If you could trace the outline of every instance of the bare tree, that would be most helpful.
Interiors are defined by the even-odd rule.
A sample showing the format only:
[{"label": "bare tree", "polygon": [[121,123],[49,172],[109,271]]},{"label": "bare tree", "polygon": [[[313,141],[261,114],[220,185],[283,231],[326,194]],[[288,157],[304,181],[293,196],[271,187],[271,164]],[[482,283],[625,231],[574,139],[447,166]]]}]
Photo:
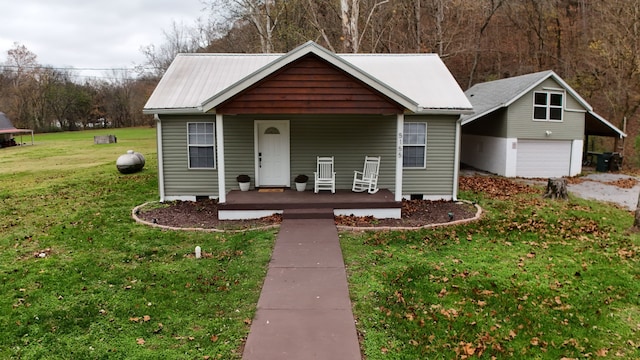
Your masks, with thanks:
[{"label": "bare tree", "polygon": [[163,30],[164,39],[164,43],[157,45],[151,44],[143,47],[139,50],[144,54],[146,61],[139,69],[139,74],[150,73],[158,77],[162,76],[178,53],[191,53],[196,52],[202,48],[201,35],[204,33],[195,28],[187,26],[183,23],[179,24],[174,21],[170,30]]},{"label": "bare tree", "polygon": [[309,19],[310,23],[316,30],[319,34],[319,37],[323,39],[324,43],[331,51],[336,52],[333,42],[329,35],[329,32],[326,25],[331,25],[326,16],[327,12],[331,12],[329,9],[333,6],[327,1],[311,0],[307,0],[308,12]]},{"label": "bare tree", "polygon": [[285,0],[211,0],[207,4],[212,17],[224,17],[229,24],[243,24],[243,22],[252,27],[256,32],[259,38],[260,44],[260,51],[263,53],[272,53],[274,50],[274,33],[277,27],[284,8]]},{"label": "bare tree", "polygon": [[472,86],[474,82],[475,73],[477,70],[479,61],[482,51],[482,44],[485,33],[492,19],[503,3],[503,0],[485,0],[479,1],[481,8],[482,16],[479,28],[475,33],[476,34],[475,41],[476,46],[475,48],[473,60],[468,79],[468,87]]},{"label": "bare tree", "polygon": [[380,6],[389,2],[389,0],[378,0],[374,1],[369,9],[364,26],[361,32],[359,25],[361,0],[340,0],[340,8],[343,42],[343,51],[350,53],[358,53],[365,32],[374,16],[376,11]]},{"label": "bare tree", "polygon": [[34,111],[34,97],[37,86],[37,79],[40,66],[37,61],[37,56],[23,45],[16,42],[13,48],[7,51],[7,60],[4,65],[11,70],[13,74],[12,79],[12,90],[10,96],[11,99],[10,104],[14,119],[19,125],[38,129],[42,127],[41,121]]},{"label": "bare tree", "polygon": [[[599,85],[599,89],[593,96],[601,97],[609,108],[611,118],[615,119],[614,123],[620,126],[623,118],[629,119],[629,128],[633,133],[637,132],[640,125],[637,118],[640,107],[640,56],[640,3],[633,0],[614,0],[610,1],[598,1],[593,4],[594,22],[600,25],[593,27],[592,41],[588,45],[585,60],[592,77]],[[640,160],[631,147],[627,146],[625,150],[625,158],[636,161],[635,166],[640,165]]]}]

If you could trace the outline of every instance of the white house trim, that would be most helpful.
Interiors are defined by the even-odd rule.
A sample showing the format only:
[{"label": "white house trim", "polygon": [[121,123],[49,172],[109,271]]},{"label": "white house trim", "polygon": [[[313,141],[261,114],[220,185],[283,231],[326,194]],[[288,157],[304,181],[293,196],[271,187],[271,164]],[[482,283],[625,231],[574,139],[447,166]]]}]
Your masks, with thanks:
[{"label": "white house trim", "polygon": [[582,170],[582,161],[584,141],[580,139],[577,139],[572,141],[572,147],[570,165],[570,171],[569,176],[576,176],[580,174]]},{"label": "white house trim", "polygon": [[165,192],[164,175],[163,156],[162,145],[163,147],[162,136],[162,128],[161,121],[158,115],[155,113],[154,117],[156,121],[157,146],[158,175],[159,177],[159,188],[160,202],[165,202]]},{"label": "white house trim", "polygon": [[216,114],[216,143],[218,159],[218,192],[219,196],[218,198],[220,203],[226,202],[226,193],[225,170],[225,163],[224,140],[224,136],[223,115],[219,114]]},{"label": "white house trim", "polygon": [[457,201],[458,189],[458,184],[460,164],[461,134],[461,119],[459,118],[456,122],[455,144],[454,157],[454,169],[453,182],[452,197],[454,201]]},{"label": "white house trim", "polygon": [[507,177],[515,177],[517,173],[517,166],[518,144],[518,138],[506,138],[505,147],[506,145],[505,154],[505,173],[500,175]]},{"label": "white house trim", "polygon": [[395,201],[401,201],[403,188],[402,189],[403,175],[403,141],[404,119],[404,114],[397,114],[397,130],[396,145],[397,153],[396,157],[395,196]]}]

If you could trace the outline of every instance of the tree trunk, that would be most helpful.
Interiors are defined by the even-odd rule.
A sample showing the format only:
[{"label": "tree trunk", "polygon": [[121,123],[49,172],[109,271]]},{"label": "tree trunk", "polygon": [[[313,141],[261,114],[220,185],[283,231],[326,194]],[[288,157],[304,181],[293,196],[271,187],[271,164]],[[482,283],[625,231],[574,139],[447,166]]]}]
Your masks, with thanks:
[{"label": "tree trunk", "polygon": [[567,180],[563,178],[549,178],[548,181],[546,192],[543,196],[544,198],[559,199],[563,199],[568,200],[567,185]]}]

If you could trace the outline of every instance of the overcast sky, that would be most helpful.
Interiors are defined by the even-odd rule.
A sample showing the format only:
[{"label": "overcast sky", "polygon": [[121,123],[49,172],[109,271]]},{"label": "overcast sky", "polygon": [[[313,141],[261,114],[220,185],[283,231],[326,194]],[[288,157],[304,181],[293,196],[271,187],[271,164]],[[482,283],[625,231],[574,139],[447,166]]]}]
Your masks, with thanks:
[{"label": "overcast sky", "polygon": [[[203,6],[200,0],[0,0],[0,64],[7,61],[7,51],[15,47],[15,42],[25,46],[36,55],[39,64],[55,67],[96,68],[129,68],[143,63],[145,59],[139,48],[152,44],[159,45],[164,42],[163,30],[169,32],[173,22],[193,26],[198,17],[204,17]],[[105,74],[105,71],[82,71],[80,75],[94,75]]]}]

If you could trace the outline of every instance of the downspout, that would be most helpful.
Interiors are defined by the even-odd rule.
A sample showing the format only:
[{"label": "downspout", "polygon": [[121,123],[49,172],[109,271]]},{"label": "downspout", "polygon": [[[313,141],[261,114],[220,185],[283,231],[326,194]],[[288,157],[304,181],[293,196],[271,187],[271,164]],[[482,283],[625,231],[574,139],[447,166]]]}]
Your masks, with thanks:
[{"label": "downspout", "polygon": [[216,114],[216,143],[217,153],[218,185],[218,199],[219,203],[226,203],[226,193],[225,170],[225,162],[224,145],[223,114]]},{"label": "downspout", "polygon": [[395,201],[402,201],[403,195],[402,193],[403,189],[402,185],[403,179],[403,138],[404,118],[404,114],[397,114],[397,121],[396,158],[396,166],[395,189]]},{"label": "downspout", "polygon": [[156,121],[157,145],[157,150],[158,172],[160,203],[165,201],[164,177],[163,154],[162,147],[163,149],[162,136],[162,127],[160,118],[158,114],[154,114],[154,118]]},{"label": "downspout", "polygon": [[460,162],[461,140],[461,117],[456,122],[455,150],[454,151],[454,164],[453,187],[453,201],[457,201],[459,177]]}]

